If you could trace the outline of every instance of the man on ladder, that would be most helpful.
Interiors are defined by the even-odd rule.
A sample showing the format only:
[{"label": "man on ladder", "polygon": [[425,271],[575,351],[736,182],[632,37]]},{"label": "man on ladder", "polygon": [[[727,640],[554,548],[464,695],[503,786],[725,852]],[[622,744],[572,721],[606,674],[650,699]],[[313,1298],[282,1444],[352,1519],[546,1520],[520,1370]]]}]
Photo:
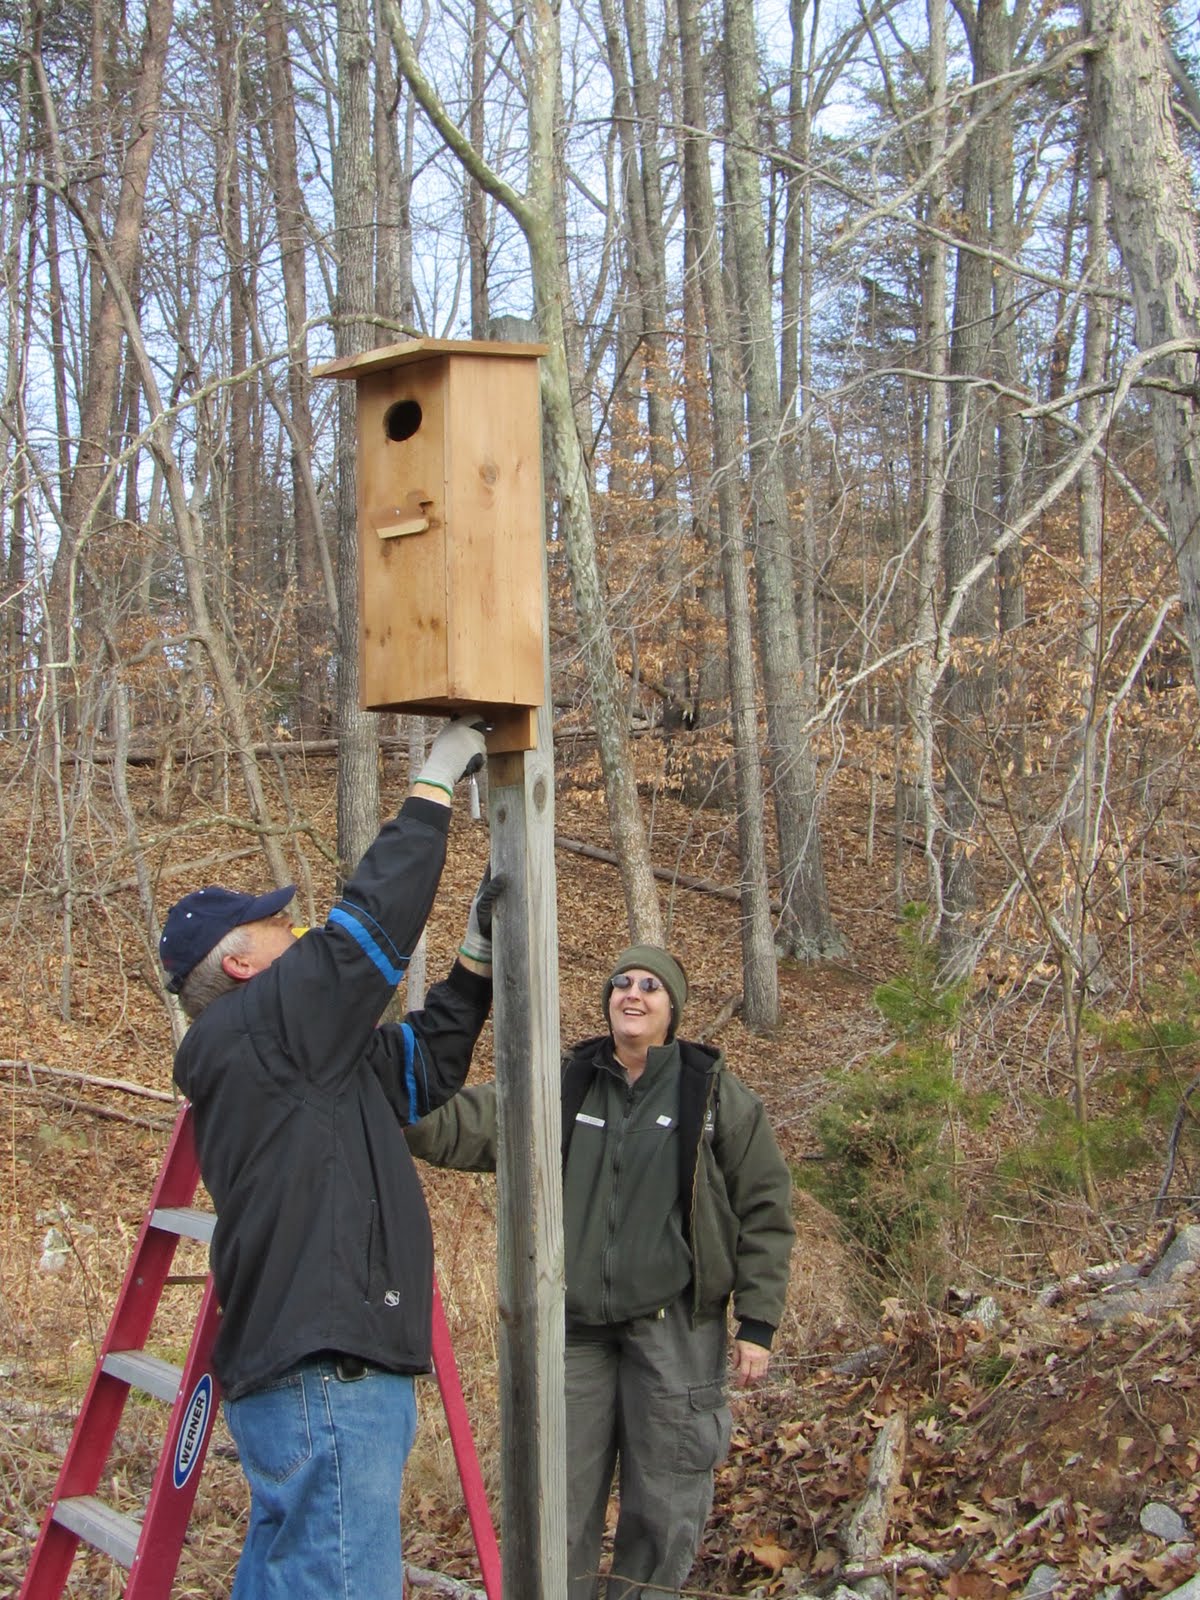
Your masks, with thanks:
[{"label": "man on ladder", "polygon": [[428,917],[444,863],[453,785],[484,760],[483,724],[462,716],[439,732],[409,798],[366,853],[324,926],[299,940],[282,914],[291,889],[254,897],[212,887],[186,896],[167,915],[160,952],[171,985],[193,1020],[175,1058],[175,1080],[192,1103],[201,1172],[218,1214],[210,1260],[223,1315],[213,1354],[229,1424],[251,1492],[250,1518],[232,1600],[395,1600],[403,1585],[399,1515],[400,1478],[416,1425],[413,1376],[430,1368],[432,1249],[429,1219],[402,1130],[460,1089],[491,1001],[491,910],[500,885],[485,879],[472,904],[466,936],[448,979],[430,988],[424,1008],[398,1024],[378,1025]]}]

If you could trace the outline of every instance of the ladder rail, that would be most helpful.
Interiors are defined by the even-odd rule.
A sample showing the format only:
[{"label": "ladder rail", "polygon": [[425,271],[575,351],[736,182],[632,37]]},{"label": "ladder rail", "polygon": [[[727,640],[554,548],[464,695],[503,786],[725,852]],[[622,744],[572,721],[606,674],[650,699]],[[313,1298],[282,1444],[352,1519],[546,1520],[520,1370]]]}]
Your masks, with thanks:
[{"label": "ladder rail", "polygon": [[494,1525],[489,1508],[482,1473],[466,1408],[439,1287],[434,1277],[432,1328],[434,1369],[441,1397],[485,1590],[488,1600],[502,1600],[502,1563]]}]

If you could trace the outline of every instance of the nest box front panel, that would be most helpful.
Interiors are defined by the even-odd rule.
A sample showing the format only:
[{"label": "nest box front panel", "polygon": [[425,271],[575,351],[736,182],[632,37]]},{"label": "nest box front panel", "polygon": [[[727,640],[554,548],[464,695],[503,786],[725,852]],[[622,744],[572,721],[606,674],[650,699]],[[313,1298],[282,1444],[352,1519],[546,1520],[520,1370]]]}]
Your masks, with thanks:
[{"label": "nest box front panel", "polygon": [[383,709],[414,701],[442,702],[449,693],[447,573],[447,508],[445,426],[447,390],[444,358],[369,373],[358,381],[358,513],[360,584],[360,693],[365,708]]}]

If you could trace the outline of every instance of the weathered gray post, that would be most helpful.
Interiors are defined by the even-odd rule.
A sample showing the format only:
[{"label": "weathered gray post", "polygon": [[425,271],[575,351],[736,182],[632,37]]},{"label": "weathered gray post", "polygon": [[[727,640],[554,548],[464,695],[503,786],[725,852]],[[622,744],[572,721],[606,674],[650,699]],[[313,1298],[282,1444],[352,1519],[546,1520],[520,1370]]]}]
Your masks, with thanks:
[{"label": "weathered gray post", "polygon": [[499,1128],[498,1195],[503,1592],[513,1600],[563,1600],[566,1590],[564,1343],[557,929],[553,835],[553,755],[549,708],[538,711],[538,748],[489,758],[492,869],[509,879],[496,911],[494,1027]]}]

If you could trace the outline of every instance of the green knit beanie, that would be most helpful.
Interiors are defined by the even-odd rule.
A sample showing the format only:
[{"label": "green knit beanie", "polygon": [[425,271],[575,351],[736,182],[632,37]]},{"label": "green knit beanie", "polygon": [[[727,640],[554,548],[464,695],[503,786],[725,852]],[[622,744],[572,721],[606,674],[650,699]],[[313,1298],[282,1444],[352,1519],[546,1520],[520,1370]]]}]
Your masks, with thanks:
[{"label": "green knit beanie", "polygon": [[673,1038],[679,1025],[688,995],[688,980],[683,966],[666,950],[656,946],[642,944],[628,947],[618,957],[603,990],[603,1008],[606,1024],[609,1020],[609,1004],[613,988],[612,976],[634,969],[644,970],[657,976],[667,990],[671,1005],[671,1022],[667,1037]]}]

